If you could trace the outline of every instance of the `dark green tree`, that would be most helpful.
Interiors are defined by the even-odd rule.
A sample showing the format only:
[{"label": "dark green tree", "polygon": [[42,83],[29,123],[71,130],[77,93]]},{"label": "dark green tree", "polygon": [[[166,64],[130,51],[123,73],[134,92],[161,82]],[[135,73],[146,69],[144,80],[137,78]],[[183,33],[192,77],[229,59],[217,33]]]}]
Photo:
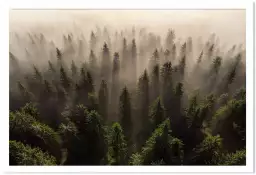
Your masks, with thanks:
[{"label": "dark green tree", "polygon": [[106,122],[108,119],[108,88],[106,83],[103,79],[100,86],[100,88],[98,97],[99,99],[99,112],[102,117],[104,122]]},{"label": "dark green tree", "polygon": [[193,164],[200,165],[218,165],[219,161],[220,163],[222,152],[222,140],[220,136],[215,136],[209,135],[194,149],[195,155],[193,158]]},{"label": "dark green tree", "polygon": [[108,154],[110,158],[109,163],[111,165],[125,165],[127,162],[127,147],[125,139],[121,125],[118,123],[114,123],[112,126],[110,136],[109,146],[108,151],[109,151]]},{"label": "dark green tree", "polygon": [[150,114],[151,124],[152,122],[152,128],[153,130],[157,128],[166,118],[165,114],[165,110],[162,104],[161,103],[160,97],[158,97],[155,101],[151,107]]},{"label": "dark green tree", "polygon": [[110,53],[107,43],[104,43],[102,53],[101,69],[101,77],[107,81],[109,81],[111,74],[111,64]]},{"label": "dark green tree", "polygon": [[71,86],[70,81],[70,79],[67,74],[63,67],[61,65],[60,72],[60,81],[62,86],[65,90],[66,91],[68,92]]},{"label": "dark green tree", "polygon": [[149,80],[148,75],[146,69],[141,77],[140,77],[138,85],[138,102],[137,109],[138,111],[136,121],[137,125],[136,129],[137,133],[136,135],[137,141],[137,148],[140,149],[140,148],[144,143],[149,136],[150,132],[150,128],[149,111]]},{"label": "dark green tree", "polygon": [[55,158],[47,153],[48,152],[44,152],[39,148],[38,147],[32,148],[31,146],[23,144],[22,142],[18,142],[13,140],[11,141],[9,141],[9,153],[10,151],[9,158],[9,164],[12,165],[44,165],[42,166],[56,165],[57,163]]},{"label": "dark green tree", "polygon": [[128,144],[130,144],[133,131],[133,125],[131,113],[131,108],[130,95],[127,88],[125,87],[122,91],[121,96],[120,94],[119,109],[119,114],[120,122],[124,132],[125,137],[128,142]]},{"label": "dark green tree", "polygon": [[71,67],[73,82],[76,78],[77,72],[77,66],[76,66],[74,61],[72,60]]},{"label": "dark green tree", "polygon": [[150,92],[150,102],[153,102],[160,94],[160,74],[159,65],[157,65],[159,64],[155,65],[151,74]]},{"label": "dark green tree", "polygon": [[120,94],[119,95],[120,87],[120,73],[119,75],[120,69],[120,65],[119,54],[116,52],[115,51],[113,62],[112,79],[111,96],[110,105],[112,120],[114,121],[118,121],[118,110],[117,112],[118,106],[118,98]]},{"label": "dark green tree", "polygon": [[132,157],[131,164],[136,165],[151,165],[153,162],[162,161],[163,164],[168,165],[179,165],[182,163],[183,159],[183,145],[182,141],[176,138],[173,138],[171,135],[170,124],[169,126],[170,121],[167,119],[160,125],[158,127],[152,134],[152,135],[146,142],[145,146],[143,147],[141,152],[137,155],[133,155]]}]

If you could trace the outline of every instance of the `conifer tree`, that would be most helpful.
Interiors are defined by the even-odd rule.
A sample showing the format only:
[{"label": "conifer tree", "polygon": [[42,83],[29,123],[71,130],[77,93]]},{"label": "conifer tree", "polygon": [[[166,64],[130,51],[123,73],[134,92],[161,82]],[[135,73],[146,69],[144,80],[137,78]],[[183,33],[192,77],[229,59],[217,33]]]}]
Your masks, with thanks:
[{"label": "conifer tree", "polygon": [[111,75],[111,65],[110,52],[107,44],[105,42],[104,44],[102,54],[101,69],[101,77],[107,81],[108,82]]},{"label": "conifer tree", "polygon": [[131,108],[130,95],[127,88],[125,87],[122,91],[121,96],[120,94],[119,111],[120,122],[123,129],[126,140],[130,143],[133,131],[133,124],[131,114]]},{"label": "conifer tree", "polygon": [[68,92],[70,88],[71,84],[70,85],[70,80],[66,72],[62,66],[61,65],[60,72],[60,81],[63,88]]},{"label": "conifer tree", "polygon": [[42,166],[49,165],[55,165],[57,164],[56,160],[53,156],[48,154],[47,152],[44,152],[39,148],[38,147],[34,148],[30,147],[32,146],[26,145],[24,143],[12,140],[13,141],[9,141],[9,147],[10,151],[9,158],[9,164],[12,165],[21,165],[44,165]]},{"label": "conifer tree", "polygon": [[222,138],[221,140],[220,136],[213,136],[209,135],[193,150],[195,151],[195,155],[192,160],[197,164],[195,165],[218,165],[219,162],[221,157],[222,147]]},{"label": "conifer tree", "polygon": [[167,48],[164,53],[164,62],[166,62],[170,61],[170,52]]},{"label": "conifer tree", "polygon": [[71,66],[72,76],[73,80],[77,79],[76,78],[77,72],[77,66],[76,66],[74,61],[72,60]]},{"label": "conifer tree", "polygon": [[[158,128],[154,130],[151,137],[147,140],[145,145],[142,149],[141,153],[137,156],[132,156],[132,164],[137,165],[150,165],[154,162],[158,161],[162,161],[163,164],[168,165],[178,165],[182,163],[183,159],[183,145],[182,141],[176,138],[173,138],[170,133],[171,133],[170,127],[169,125],[170,121],[168,119],[161,123],[163,124],[158,126]],[[135,161],[134,162],[134,158],[136,158],[139,160]]]},{"label": "conifer tree", "polygon": [[131,53],[131,63],[130,68],[134,69],[133,70],[131,75],[132,79],[132,83],[134,87],[136,85],[137,73],[137,49],[135,39],[132,40]]},{"label": "conifer tree", "polygon": [[246,150],[244,149],[241,150],[239,150],[234,153],[229,154],[228,153],[225,157],[223,161],[221,161],[221,165],[246,165]]},{"label": "conifer tree", "polygon": [[161,71],[161,77],[162,93],[161,95],[163,100],[163,104],[166,110],[167,114],[168,117],[169,115],[171,110],[171,106],[168,104],[170,104],[173,97],[173,91],[172,72],[172,66],[171,62],[167,62],[162,66]]},{"label": "conifer tree", "polygon": [[154,102],[152,106],[151,105],[150,117],[152,125],[152,129],[154,130],[155,129],[166,119],[165,112],[164,108],[161,103],[160,97],[158,97]]},{"label": "conifer tree", "polygon": [[138,125],[136,129],[137,129],[137,137],[136,135],[138,146],[137,144],[137,148],[140,148],[148,137],[149,135],[150,130],[149,129],[150,125],[149,120],[149,80],[148,75],[146,69],[141,77],[140,77],[138,85],[138,114],[137,121]]},{"label": "conifer tree", "polygon": [[98,69],[97,60],[96,56],[93,50],[91,50],[90,53],[89,57],[89,61],[90,69],[94,77],[96,77],[97,73],[96,69],[97,70]]},{"label": "conifer tree", "polygon": [[106,122],[108,119],[108,88],[106,83],[103,79],[100,86],[100,88],[98,97],[99,99],[99,113],[102,117],[104,122]]},{"label": "conifer tree", "polygon": [[110,135],[109,152],[110,159],[109,164],[112,165],[125,165],[127,160],[127,147],[124,135],[123,136],[123,131],[121,125],[118,123],[114,123],[112,126]]},{"label": "conifer tree", "polygon": [[167,35],[165,43],[166,50],[167,49],[171,51],[172,51],[172,48],[174,43],[175,35],[174,30],[169,29]]},{"label": "conifer tree", "polygon": [[174,43],[171,51],[171,61],[174,61],[175,60],[177,55],[176,56],[177,52],[176,50],[176,46]]},{"label": "conifer tree", "polygon": [[151,79],[150,96],[151,94],[150,102],[154,101],[160,94],[160,74],[159,65],[157,65],[159,64],[155,65],[152,72]]},{"label": "conifer tree", "polygon": [[95,51],[97,42],[96,36],[92,30],[90,37],[90,50],[91,50]]},{"label": "conifer tree", "polygon": [[113,63],[112,78],[111,96],[111,101],[110,99],[111,105],[111,115],[114,115],[113,119],[114,121],[118,121],[118,119],[114,116],[117,116],[118,102],[119,93],[120,89],[119,90],[120,84],[120,77],[119,79],[120,65],[119,54],[116,52],[114,55]]},{"label": "conifer tree", "polygon": [[126,38],[123,39],[122,54],[121,67],[124,73],[125,76],[126,72],[128,61],[128,56],[127,43]]},{"label": "conifer tree", "polygon": [[160,58],[159,53],[157,49],[155,49],[155,50],[151,59],[150,58],[149,69],[150,71],[154,69],[153,68],[157,65],[159,65],[160,61]]},{"label": "conifer tree", "polygon": [[52,73],[55,73],[56,71],[51,61],[48,61],[48,68],[49,66],[48,70]]}]

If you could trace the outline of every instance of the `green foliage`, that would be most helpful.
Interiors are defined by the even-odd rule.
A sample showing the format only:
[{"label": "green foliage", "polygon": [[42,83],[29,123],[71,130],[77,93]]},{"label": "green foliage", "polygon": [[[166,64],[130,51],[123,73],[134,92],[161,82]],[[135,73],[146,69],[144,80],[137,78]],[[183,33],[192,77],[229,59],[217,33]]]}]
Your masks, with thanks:
[{"label": "green foliage", "polygon": [[61,149],[61,139],[59,135],[51,128],[43,123],[39,123],[34,117],[29,114],[24,112],[24,107],[22,112],[18,111],[14,113],[10,113],[10,120],[9,118],[10,126],[10,139],[13,140],[21,141],[30,145],[39,147],[45,151],[47,151],[56,157],[57,160],[60,160],[61,156],[60,147]]},{"label": "green foliage", "polygon": [[132,134],[133,130],[132,125],[133,125],[132,123],[131,112],[131,108],[130,95],[127,88],[125,87],[122,92],[120,97],[119,108],[119,113],[120,117],[121,125],[124,131],[124,134],[128,142],[129,141],[130,141]]},{"label": "green foliage", "polygon": [[[145,145],[142,149],[141,153],[139,154],[142,156],[133,156],[132,163],[132,164],[136,164],[149,165],[153,162],[159,161],[163,160],[167,165],[170,165],[181,164],[183,159],[183,149],[182,151],[183,143],[179,139],[171,137],[170,132],[171,132],[169,123],[171,122],[167,119],[153,132],[151,137],[147,140]],[[140,160],[137,159],[139,158]]]},{"label": "green foliage", "polygon": [[69,77],[68,77],[66,72],[62,66],[61,65],[60,72],[60,80],[63,87],[66,91],[68,91],[70,87],[71,86]]},{"label": "green foliage", "polygon": [[108,88],[106,83],[103,79],[101,82],[98,98],[99,98],[99,112],[105,122],[108,118]]},{"label": "green foliage", "polygon": [[238,89],[234,95],[234,98],[238,100],[245,100],[246,98],[246,90],[243,86],[243,88]]},{"label": "green foliage", "polygon": [[152,102],[153,101],[160,95],[160,73],[159,64],[158,64],[154,66],[151,77],[151,82],[150,86],[151,85],[150,89],[151,91],[150,90],[151,97],[150,101]]},{"label": "green foliage", "polygon": [[155,101],[153,105],[151,107],[150,116],[152,124],[152,128],[154,129],[158,127],[159,123],[160,124],[166,119],[165,114],[164,108],[162,104],[161,103],[160,97],[158,97]]},{"label": "green foliage", "polygon": [[226,155],[224,160],[222,164],[225,165],[246,165],[246,151],[244,148],[243,150],[239,150],[234,153],[233,153]]},{"label": "green foliage", "polygon": [[24,107],[21,108],[21,113],[28,114],[33,117],[37,119],[38,119],[39,115],[39,112],[37,108],[36,109],[36,104],[31,103],[27,103]]},{"label": "green foliage", "polygon": [[217,165],[220,160],[221,157],[222,141],[221,137],[218,135],[219,136],[214,136],[208,135],[203,141],[201,144],[196,147],[194,151],[195,151],[196,156],[194,158],[195,163],[198,165]]},{"label": "green foliage", "polygon": [[[213,134],[220,134],[220,136],[224,139],[223,144],[224,147],[229,150],[232,151],[239,149],[242,149],[244,144],[245,144],[246,130],[246,100],[244,99],[242,100],[231,100],[224,106],[217,110],[212,122],[212,130]],[[237,144],[232,144],[232,143],[236,143]]]},{"label": "green foliage", "polygon": [[150,129],[149,131],[150,126],[149,115],[149,80],[148,75],[146,69],[141,77],[140,77],[138,85],[138,95],[137,93],[138,101],[138,107],[137,105],[138,115],[136,121],[137,122],[136,133],[137,145],[137,149],[141,149],[140,148],[143,144],[150,134]]},{"label": "green foliage", "polygon": [[55,158],[47,153],[48,152],[44,152],[39,148],[38,147],[32,148],[28,145],[24,145],[23,143],[15,141],[9,141],[9,145],[10,153],[9,155],[10,165],[49,165],[56,165],[56,163],[57,163]]},{"label": "green foliage", "polygon": [[111,158],[109,162],[110,162],[110,165],[122,165],[126,164],[127,154],[127,147],[126,142],[124,138],[123,131],[121,125],[118,123],[114,123],[112,126],[111,132],[110,135],[109,151],[108,155],[109,154]]}]

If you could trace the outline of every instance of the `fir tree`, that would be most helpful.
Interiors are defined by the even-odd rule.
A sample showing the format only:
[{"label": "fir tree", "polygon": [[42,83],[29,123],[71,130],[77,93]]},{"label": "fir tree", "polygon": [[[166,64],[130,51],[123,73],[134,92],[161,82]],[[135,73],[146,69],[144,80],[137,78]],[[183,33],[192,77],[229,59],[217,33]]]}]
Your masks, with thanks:
[{"label": "fir tree", "polygon": [[60,69],[60,81],[63,87],[66,91],[69,91],[70,86],[71,86],[69,77],[68,77],[66,72],[62,66]]},{"label": "fir tree", "polygon": [[127,160],[127,149],[126,142],[124,137],[122,128],[120,124],[118,123],[114,123],[112,126],[111,130],[109,148],[109,153],[110,159],[109,164],[112,165],[125,165]]},{"label": "fir tree", "polygon": [[137,131],[137,144],[138,142],[137,148],[139,148],[143,145],[144,141],[148,138],[149,134],[149,129],[150,125],[149,120],[149,80],[148,75],[146,69],[141,77],[140,76],[138,87],[138,111],[137,124],[138,122]]},{"label": "fir tree", "polygon": [[100,86],[100,88],[98,97],[99,99],[99,112],[102,117],[104,122],[106,122],[108,119],[108,90],[106,82],[103,79]]},{"label": "fir tree", "polygon": [[122,127],[124,131],[124,135],[125,135],[127,141],[130,143],[133,131],[133,127],[132,129],[133,124],[131,114],[131,108],[130,95],[127,88],[125,87],[122,91],[120,98],[119,107],[119,112],[120,122]]}]

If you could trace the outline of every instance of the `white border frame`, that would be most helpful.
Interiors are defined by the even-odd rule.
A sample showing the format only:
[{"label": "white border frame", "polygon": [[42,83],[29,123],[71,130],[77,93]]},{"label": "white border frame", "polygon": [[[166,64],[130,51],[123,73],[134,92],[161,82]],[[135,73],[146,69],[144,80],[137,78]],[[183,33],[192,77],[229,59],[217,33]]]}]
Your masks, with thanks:
[{"label": "white border frame", "polygon": [[[178,172],[191,173],[195,172],[200,173],[204,173],[209,172],[213,173],[236,172],[254,172],[254,153],[253,146],[254,140],[253,135],[255,131],[253,127],[254,106],[254,91],[253,86],[254,82],[253,75],[253,67],[254,63],[253,56],[253,22],[253,1],[246,0],[244,1],[222,1],[218,0],[210,1],[189,1],[180,0],[176,2],[170,2],[169,0],[163,1],[158,0],[154,3],[132,0],[127,1],[113,0],[109,0],[103,1],[95,0],[88,2],[82,0],[76,1],[57,1],[45,0],[41,1],[25,0],[17,0],[4,3],[4,9],[1,8],[1,17],[6,24],[9,20],[8,16],[9,12],[9,8],[42,9],[75,9],[79,8],[92,9],[168,9],[246,9],[246,89],[247,93],[246,97],[247,103],[246,102],[247,125],[246,146],[247,144],[246,158],[247,166],[117,166],[53,166],[49,167],[43,166],[35,166],[31,167],[27,166],[20,166],[10,167],[9,164],[8,138],[9,128],[8,115],[9,103],[7,103],[5,99],[9,99],[9,88],[2,84],[0,92],[2,97],[5,101],[1,101],[0,110],[2,112],[1,127],[0,138],[5,141],[1,145],[1,166],[5,166],[0,169],[9,172],[21,172],[26,173],[37,172],[41,172],[82,173],[108,172],[111,173],[125,172],[136,173],[134,172],[146,173],[150,172],[155,173],[159,172],[164,173]],[[8,64],[8,47],[6,43],[8,43],[8,36],[9,30],[1,26],[0,38],[2,61],[3,67],[0,74],[3,81],[1,82],[9,82],[8,73],[9,75]]]}]

